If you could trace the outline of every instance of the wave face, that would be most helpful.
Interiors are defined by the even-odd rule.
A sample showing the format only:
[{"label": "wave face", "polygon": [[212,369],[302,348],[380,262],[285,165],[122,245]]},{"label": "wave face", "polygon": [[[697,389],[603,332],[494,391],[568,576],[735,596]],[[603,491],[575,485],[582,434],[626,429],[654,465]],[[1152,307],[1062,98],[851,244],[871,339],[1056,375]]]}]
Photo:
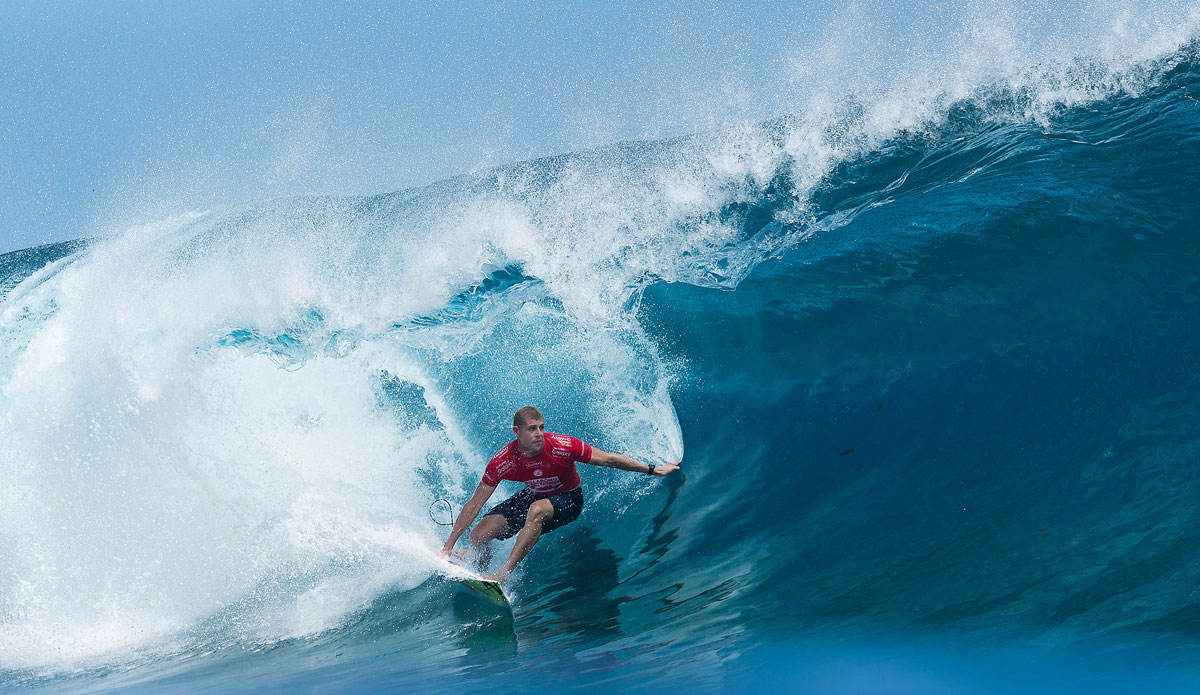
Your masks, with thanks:
[{"label": "wave face", "polygon": [[[906,663],[935,664],[945,684],[976,676],[1017,688],[967,657],[945,657],[947,643],[1041,655],[1105,650],[1156,656],[1189,678],[1200,622],[1193,589],[1200,567],[1195,480],[1200,463],[1200,48],[1194,43],[1114,72],[1083,61],[1045,69],[1034,81],[996,81],[907,110],[845,98],[826,111],[720,133],[571,154],[377,197],[282,199],[236,209],[190,214],[93,242],[31,249],[0,257],[0,566],[0,679],[25,689],[340,689],[471,689],[518,678],[530,691],[574,678],[649,690],[681,678],[713,691],[747,685],[863,689],[847,672],[871,671],[899,639]],[[650,461],[684,457],[684,473],[661,481],[582,465],[587,505],[580,520],[539,542],[513,584],[516,622],[501,625],[454,603],[434,560],[444,534],[428,513],[432,500],[466,501],[491,453],[508,441],[511,412],[528,402],[543,406],[550,428]],[[842,659],[842,673],[817,665],[825,657]]]}]

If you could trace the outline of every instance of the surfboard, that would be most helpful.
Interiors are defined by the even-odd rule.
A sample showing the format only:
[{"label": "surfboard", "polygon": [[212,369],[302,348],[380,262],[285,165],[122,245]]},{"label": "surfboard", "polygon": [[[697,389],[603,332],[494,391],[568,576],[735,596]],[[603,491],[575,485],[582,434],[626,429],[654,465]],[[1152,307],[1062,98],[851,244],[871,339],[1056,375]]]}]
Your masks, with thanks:
[{"label": "surfboard", "polygon": [[494,605],[511,611],[511,607],[498,582],[479,578],[452,576],[446,578],[457,583],[472,594]]}]

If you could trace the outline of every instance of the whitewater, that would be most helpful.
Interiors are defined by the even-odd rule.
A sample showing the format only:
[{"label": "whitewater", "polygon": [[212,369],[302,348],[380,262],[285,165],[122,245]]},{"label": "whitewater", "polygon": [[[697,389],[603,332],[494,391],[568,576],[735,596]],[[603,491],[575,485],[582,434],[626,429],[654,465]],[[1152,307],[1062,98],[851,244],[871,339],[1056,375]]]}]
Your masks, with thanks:
[{"label": "whitewater", "polygon": [[[643,692],[685,683],[703,692],[773,689],[795,692],[1012,692],[1071,682],[1087,689],[1186,691],[1200,680],[1196,480],[1200,458],[1200,53],[1194,11],[1162,33],[1110,55],[972,68],[867,92],[830,92],[785,116],[662,141],[631,142],[508,165],[386,195],[289,197],[180,214],[101,237],[0,255],[0,688],[18,692],[530,691],[552,687]],[[580,465],[587,504],[580,520],[541,540],[514,577],[512,622],[457,604],[436,555],[447,533],[430,509],[436,499],[465,503],[491,454],[511,438],[511,413],[527,403],[542,407],[549,429],[648,461],[683,460],[682,473],[662,480]]]}]

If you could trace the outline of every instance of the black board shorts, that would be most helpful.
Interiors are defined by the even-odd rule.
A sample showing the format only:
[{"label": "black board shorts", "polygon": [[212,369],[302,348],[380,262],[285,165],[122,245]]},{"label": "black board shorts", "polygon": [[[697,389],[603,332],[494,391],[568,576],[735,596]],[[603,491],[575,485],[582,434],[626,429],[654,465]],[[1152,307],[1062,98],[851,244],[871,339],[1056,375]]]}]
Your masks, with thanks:
[{"label": "black board shorts", "polygon": [[500,515],[504,517],[507,525],[505,531],[496,538],[504,540],[516,535],[524,526],[529,508],[538,499],[548,499],[552,504],[554,512],[551,518],[543,522],[541,534],[548,533],[577,519],[582,510],[583,504],[582,488],[578,487],[571,491],[547,496],[537,496],[526,487],[506,500],[490,509],[485,515]]}]

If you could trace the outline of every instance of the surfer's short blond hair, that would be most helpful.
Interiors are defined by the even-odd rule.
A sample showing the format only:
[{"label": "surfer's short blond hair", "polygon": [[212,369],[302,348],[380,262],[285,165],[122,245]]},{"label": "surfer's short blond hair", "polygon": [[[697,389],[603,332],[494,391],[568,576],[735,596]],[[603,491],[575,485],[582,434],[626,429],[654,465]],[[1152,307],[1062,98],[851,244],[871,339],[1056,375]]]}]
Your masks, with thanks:
[{"label": "surfer's short blond hair", "polygon": [[525,406],[516,411],[513,418],[513,426],[518,428],[534,420],[545,420],[539,409],[533,406]]}]

